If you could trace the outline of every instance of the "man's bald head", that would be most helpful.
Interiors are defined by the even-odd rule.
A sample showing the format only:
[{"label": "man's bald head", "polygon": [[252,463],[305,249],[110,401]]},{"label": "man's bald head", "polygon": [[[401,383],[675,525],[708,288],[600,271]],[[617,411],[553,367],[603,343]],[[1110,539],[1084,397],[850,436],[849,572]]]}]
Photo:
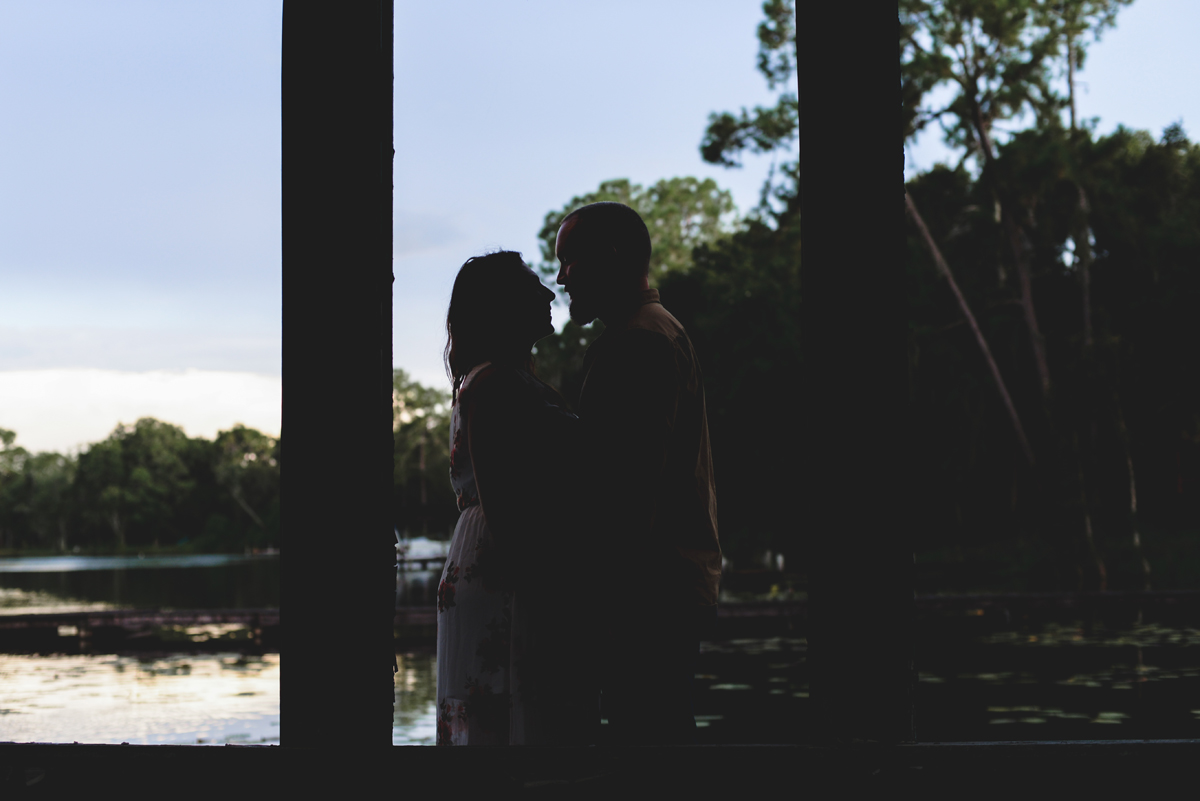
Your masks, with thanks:
[{"label": "man's bald head", "polygon": [[602,262],[609,269],[627,276],[642,276],[647,275],[652,248],[651,240],[647,227],[638,213],[629,206],[615,202],[597,202],[572,211],[563,221],[563,226],[570,224],[572,250],[587,258]]}]

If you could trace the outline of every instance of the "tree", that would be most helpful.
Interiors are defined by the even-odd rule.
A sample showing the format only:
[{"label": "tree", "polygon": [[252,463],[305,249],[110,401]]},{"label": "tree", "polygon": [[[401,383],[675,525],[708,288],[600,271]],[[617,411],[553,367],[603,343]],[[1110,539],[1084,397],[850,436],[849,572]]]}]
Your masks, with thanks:
[{"label": "tree", "polygon": [[398,529],[448,535],[452,532],[458,516],[456,498],[449,481],[450,427],[450,394],[444,391],[424,386],[410,378],[404,370],[394,369],[393,374],[394,485],[393,504],[395,525]]},{"label": "tree", "polygon": [[[1043,446],[1054,458],[1043,459],[1039,489],[1043,494],[1077,499],[1070,503],[1081,517],[1084,537],[1103,589],[1107,569],[1095,545],[1087,473],[1079,449],[1079,435],[1065,419],[1081,411],[1054,397],[1047,340],[1034,300],[1034,273],[1039,239],[1037,205],[1047,185],[1062,179],[1056,139],[1061,140],[1061,109],[1070,108],[1071,136],[1075,136],[1074,71],[1084,56],[1086,34],[1097,40],[1102,30],[1114,24],[1117,8],[1129,0],[1028,0],[999,4],[960,0],[901,0],[901,46],[904,103],[901,129],[908,138],[936,120],[941,126],[947,144],[962,151],[962,162],[974,158],[981,183],[994,209],[999,234],[1018,278],[1019,300],[1042,396]],[[1071,218],[1082,288],[1083,341],[1089,349],[1092,342],[1090,273],[1091,255],[1086,229],[1087,195],[1080,184],[1075,187],[1076,208]],[[997,123],[1019,119],[1027,113],[1034,115],[1035,129],[1013,134],[1008,143],[996,143]],[[926,95],[943,83],[954,88],[953,100],[937,109],[922,104]],[[1052,87],[1060,63],[1069,89],[1065,98]],[[1095,393],[1073,386],[1064,390],[1078,401]],[[1003,260],[995,259],[998,282],[1003,286],[1008,278]],[[1051,530],[1063,530],[1063,522],[1046,523]],[[1029,148],[1032,135],[1042,147]]]},{"label": "tree", "polygon": [[[796,67],[795,0],[765,0],[763,7],[764,19],[757,29],[759,44],[757,66],[771,90],[780,90],[774,107],[757,106],[751,111],[743,107],[738,113],[724,112],[710,114],[708,125],[700,145],[701,156],[706,162],[732,168],[740,167],[743,153],[773,154],[785,149],[799,139],[799,100],[793,79]],[[760,202],[753,214],[766,222],[772,218],[767,212],[787,202],[788,197],[798,195],[799,161],[791,160],[779,165],[773,162],[760,194]]]},{"label": "tree", "polygon": [[236,540],[252,547],[277,544],[279,537],[279,440],[238,423],[232,429],[219,432],[213,446],[212,468],[215,481],[236,505],[233,521],[238,530]]},{"label": "tree", "polygon": [[[1070,132],[1073,140],[1078,132],[1076,105],[1075,72],[1082,68],[1086,57],[1085,38],[1090,34],[1094,42],[1098,41],[1102,31],[1115,25],[1115,16],[1119,5],[1128,4],[1133,0],[1082,0],[1078,2],[1061,3],[1055,8],[1060,16],[1060,27],[1065,54]],[[1078,200],[1078,212],[1075,217],[1072,233],[1072,247],[1080,279],[1083,316],[1083,344],[1090,349],[1093,343],[1091,292],[1091,272],[1092,254],[1088,221],[1089,205],[1087,193],[1076,173]],[[1076,162],[1074,172],[1078,173],[1078,166]]]},{"label": "tree", "polygon": [[30,455],[25,448],[15,445],[16,432],[6,429],[0,428],[0,548],[16,548],[23,540],[24,526],[22,497],[24,486],[24,470]]},{"label": "tree", "polygon": [[[1018,0],[1001,4],[970,0],[901,0],[901,49],[904,134],[907,140],[935,121],[941,126],[947,145],[963,152],[963,161],[974,157],[991,189],[1017,275],[1030,345],[1045,397],[1049,400],[1051,389],[1050,370],[1034,304],[1029,260],[1028,223],[1033,210],[989,179],[996,152],[995,125],[1031,112],[1039,128],[1059,127],[1061,109],[1068,104],[1052,86],[1061,46],[1070,41],[1068,62],[1081,61],[1084,48],[1079,38],[1087,30],[1097,36],[1104,27],[1113,25],[1117,6],[1132,0]],[[955,88],[955,95],[948,105],[935,109],[923,105],[925,95],[946,82]],[[1004,266],[997,262],[999,281],[1006,281]],[[1073,66],[1070,71],[1073,94]]]},{"label": "tree", "polygon": [[626,179],[603,181],[595,192],[574,197],[559,210],[547,213],[539,234],[541,257],[540,271],[547,277],[556,275],[559,269],[554,250],[557,233],[564,218],[572,211],[587,204],[605,201],[619,202],[634,208],[642,217],[649,229],[653,244],[650,266],[650,278],[652,285],[671,273],[686,271],[690,267],[692,250],[702,244],[712,242],[732,230],[735,220],[735,210],[730,192],[719,188],[714,180],[689,177],[662,179],[647,189]]},{"label": "tree", "polygon": [[93,444],[77,457],[53,452],[30,453],[14,445],[15,433],[0,430],[0,548],[65,551],[78,545],[101,551],[166,547],[219,552],[239,552],[246,548],[274,547],[279,544],[279,476],[280,440],[239,424],[218,434],[215,441],[187,437],[179,427],[146,417],[131,425],[120,425],[104,440]]},{"label": "tree", "polygon": [[187,437],[179,427],[150,418],[142,418],[132,425],[119,425],[107,439],[94,445],[80,456],[76,490],[85,526],[95,533],[97,528],[108,527],[119,549],[176,541],[182,533],[175,510],[195,486],[182,457],[187,445]]},{"label": "tree", "polygon": [[793,446],[799,439],[799,416],[795,413],[796,385],[801,366],[800,316],[801,312],[799,203],[796,197],[768,223],[758,219],[749,220],[739,232],[693,251],[694,265],[690,271],[670,276],[661,286],[662,304],[682,322],[695,346],[703,374],[718,497],[722,550],[737,562],[746,562],[756,551],[768,548],[796,553],[795,510],[786,501],[799,479],[799,463]]},{"label": "tree", "polygon": [[[1108,581],[1124,587],[1146,587],[1153,553],[1144,546],[1139,521],[1182,526],[1196,510],[1192,480],[1200,396],[1190,388],[1200,383],[1195,360],[1178,356],[1200,349],[1200,332],[1189,309],[1200,300],[1200,287],[1190,266],[1200,252],[1200,151],[1174,126],[1157,141],[1147,133],[1125,130],[1103,138],[1050,126],[1017,133],[998,149],[992,177],[1033,208],[1028,261],[1038,279],[1039,313],[1044,316],[1047,351],[1057,375],[1050,432],[1042,428],[1039,444],[1055,468],[1052,485],[1059,509],[1036,504],[1012,469],[1012,447],[996,439],[1003,427],[1004,411],[977,388],[987,378],[980,364],[964,359],[972,342],[964,326],[953,318],[954,304],[938,280],[916,229],[910,230],[910,312],[914,328],[913,384],[922,462],[917,472],[926,488],[918,508],[931,516],[921,526],[944,542],[972,532],[977,544],[993,534],[1012,537],[1034,519],[1060,551],[1057,573],[1030,577],[1041,588],[1078,586],[1080,565],[1086,566],[1085,584],[1098,588],[1102,564]],[[1040,380],[1031,362],[1018,357],[1024,346],[1019,305],[991,270],[997,247],[989,186],[964,170],[939,166],[909,182],[908,192],[922,208],[932,234],[958,269],[960,284],[1008,379],[1016,406],[1035,419],[1041,403]],[[1094,348],[1084,346],[1078,261],[1071,249],[1081,179],[1091,202],[1089,238],[1094,255]],[[1112,563],[1104,552],[1123,557]]]},{"label": "tree", "polygon": [[25,465],[29,527],[38,547],[67,551],[74,509],[71,497],[77,462],[74,457],[52,452],[42,452],[30,456]]}]

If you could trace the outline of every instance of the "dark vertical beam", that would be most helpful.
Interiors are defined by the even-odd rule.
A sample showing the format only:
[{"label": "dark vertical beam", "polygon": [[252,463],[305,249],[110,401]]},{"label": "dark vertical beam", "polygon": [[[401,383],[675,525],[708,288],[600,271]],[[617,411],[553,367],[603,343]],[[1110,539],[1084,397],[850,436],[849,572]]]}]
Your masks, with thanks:
[{"label": "dark vertical beam", "polygon": [[328,1],[285,0],[283,27],[283,365],[282,554],[281,743],[286,746],[391,745],[394,553],[388,502],[391,480],[391,287],[393,3],[389,0]]},{"label": "dark vertical beam", "polygon": [[906,505],[907,398],[905,285],[903,259],[903,152],[899,124],[900,92],[897,2],[890,0],[857,3],[799,0],[797,7],[798,76],[801,101],[802,263],[804,370],[803,400],[803,503],[810,592],[809,659],[814,736],[820,742],[901,741],[912,735],[911,667],[912,549]]}]

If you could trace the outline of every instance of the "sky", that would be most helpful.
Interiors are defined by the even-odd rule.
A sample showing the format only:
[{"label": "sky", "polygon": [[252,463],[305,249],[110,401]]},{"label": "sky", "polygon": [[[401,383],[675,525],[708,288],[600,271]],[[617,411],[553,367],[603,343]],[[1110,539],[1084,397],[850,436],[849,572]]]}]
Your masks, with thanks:
[{"label": "sky", "polygon": [[[116,424],[152,414],[205,437],[239,422],[278,434],[280,383],[280,127],[281,3],[277,0],[4,0],[0,10],[0,271],[0,424],[31,450],[73,450],[107,435]],[[615,177],[645,184],[681,174],[716,178],[744,212],[754,204],[770,159],[749,159],[740,171],[704,165],[697,150],[709,113],[774,101],[755,66],[760,0],[611,0],[602,4],[466,0],[454,4],[396,0],[395,363],[428,385],[444,386],[441,356],[445,307],[455,272],[464,259],[502,246],[538,259],[536,234],[547,212]],[[1137,0],[1092,50],[1081,77],[1080,113],[1107,133],[1119,122],[1156,132],[1179,118],[1194,137],[1200,133],[1200,56],[1190,39],[1200,25],[1200,4],[1191,0]],[[948,157],[931,131],[910,149],[912,171]]]}]

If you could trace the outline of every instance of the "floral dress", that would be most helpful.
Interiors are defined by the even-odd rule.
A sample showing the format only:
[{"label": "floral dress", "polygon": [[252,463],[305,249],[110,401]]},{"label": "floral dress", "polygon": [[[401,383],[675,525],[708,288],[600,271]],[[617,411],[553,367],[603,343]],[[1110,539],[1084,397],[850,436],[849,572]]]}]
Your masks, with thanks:
[{"label": "floral dress", "polygon": [[464,379],[451,412],[451,438],[450,475],[460,513],[437,593],[437,682],[438,704],[437,745],[501,745],[509,743],[510,699],[510,646],[512,615],[512,593],[496,570],[497,552],[481,508],[467,440],[462,397],[486,363],[474,368]]},{"label": "floral dress", "polygon": [[[453,536],[437,594],[437,641],[438,745],[555,744],[567,736],[563,726],[579,731],[578,714],[563,713],[581,695],[570,687],[579,684],[576,669],[569,668],[571,635],[562,632],[562,621],[547,615],[543,586],[522,588],[515,580],[515,568],[497,546],[480,505],[467,434],[465,395],[487,362],[471,371],[461,385],[451,412],[451,478],[461,514]],[[523,370],[520,374],[532,402],[539,404],[538,425],[574,425],[576,417],[566,410],[556,392]],[[571,600],[557,593],[551,608],[568,607]],[[588,708],[586,687],[576,707]]]}]

